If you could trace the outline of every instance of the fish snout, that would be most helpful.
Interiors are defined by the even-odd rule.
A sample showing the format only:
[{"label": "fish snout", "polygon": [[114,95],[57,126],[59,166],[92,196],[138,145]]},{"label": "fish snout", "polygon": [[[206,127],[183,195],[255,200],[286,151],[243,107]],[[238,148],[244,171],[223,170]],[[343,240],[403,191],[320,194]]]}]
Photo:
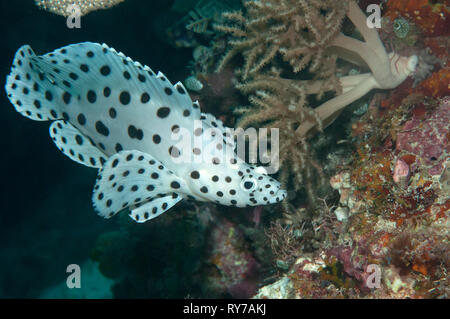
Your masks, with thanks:
[{"label": "fish snout", "polygon": [[283,189],[279,188],[275,195],[274,194],[275,200],[275,202],[280,202],[285,199],[287,195],[287,191]]}]

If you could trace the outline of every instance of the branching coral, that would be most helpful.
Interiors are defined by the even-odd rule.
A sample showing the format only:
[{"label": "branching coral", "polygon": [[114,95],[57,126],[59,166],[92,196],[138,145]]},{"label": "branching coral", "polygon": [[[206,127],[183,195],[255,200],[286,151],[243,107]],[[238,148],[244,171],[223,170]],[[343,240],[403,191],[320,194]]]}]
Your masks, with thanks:
[{"label": "branching coral", "polygon": [[[248,96],[253,107],[239,108],[236,112],[244,114],[237,126],[244,127],[254,124],[266,124],[280,129],[280,163],[289,162],[295,175],[299,176],[302,171],[311,177],[312,167],[317,166],[313,161],[306,143],[306,138],[312,130],[320,131],[334,121],[346,106],[360,98],[373,89],[393,89],[405,80],[415,69],[417,62],[417,56],[403,57],[394,52],[387,53],[376,30],[367,26],[366,17],[354,0],[341,1],[285,0],[253,0],[245,2],[246,13],[238,12],[225,14],[231,24],[216,27],[231,36],[231,48],[225,55],[219,66],[219,70],[239,52],[245,60],[243,67],[239,72],[242,81],[237,87]],[[336,77],[336,61],[337,57],[367,69],[368,73]],[[364,40],[358,40],[339,31],[345,17],[349,18]],[[320,100],[325,92],[336,92],[336,96],[315,108],[308,107],[307,100],[308,95],[317,95]],[[302,80],[300,76],[306,74],[306,70],[315,76],[310,80]],[[285,69],[277,57],[290,64],[291,70]],[[310,156],[310,165],[304,164]]]},{"label": "branching coral", "polygon": [[64,16],[70,16],[72,13],[70,9],[69,9],[71,5],[77,5],[80,9],[82,16],[92,11],[103,9],[107,9],[120,3],[125,0],[55,0],[35,0],[35,2],[39,7],[56,14]]},{"label": "branching coral", "polygon": [[[344,93],[326,102],[315,109],[319,118],[324,121],[331,119],[347,105],[363,96],[373,89],[393,89],[403,82],[415,69],[417,62],[417,56],[403,57],[393,52],[387,54],[376,30],[367,27],[366,18],[355,2],[351,1],[349,5],[348,17],[360,32],[364,38],[365,42],[353,38],[340,33],[333,41],[330,48],[332,50],[338,49],[337,54],[344,59],[359,65],[362,61],[368,66],[371,72],[354,76],[344,76],[339,79],[341,85]],[[297,130],[297,134],[304,135],[314,126],[314,123],[304,123]]]},{"label": "branching coral", "polygon": [[311,71],[317,70],[321,64],[324,51],[332,39],[339,31],[341,23],[346,14],[347,4],[345,0],[337,5],[333,0],[316,1],[304,0],[300,1],[294,0],[283,0],[279,1],[269,0],[263,0],[257,1],[253,0],[244,3],[248,13],[244,16],[241,12],[228,13],[224,16],[237,24],[230,26],[217,26],[218,30],[232,34],[235,38],[229,43],[233,46],[224,57],[219,67],[220,70],[227,61],[239,52],[244,52],[245,62],[242,79],[246,80],[249,76],[257,74],[265,66],[279,53],[283,54],[284,59],[290,63],[296,73],[301,71],[312,61]]}]

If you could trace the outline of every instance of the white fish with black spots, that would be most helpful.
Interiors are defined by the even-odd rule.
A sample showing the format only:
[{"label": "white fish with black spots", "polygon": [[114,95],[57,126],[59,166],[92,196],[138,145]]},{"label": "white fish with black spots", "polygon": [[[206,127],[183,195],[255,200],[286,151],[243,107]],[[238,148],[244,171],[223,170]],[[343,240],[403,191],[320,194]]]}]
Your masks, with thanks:
[{"label": "white fish with black spots", "polygon": [[[174,85],[160,72],[156,73],[104,44],[85,42],[64,47],[42,56],[37,56],[28,45],[21,47],[17,52],[5,87],[8,97],[18,112],[31,119],[41,121],[53,121],[50,127],[50,135],[56,145],[62,152],[73,160],[84,165],[100,169],[93,195],[93,205],[101,216],[108,218],[123,210],[128,209],[132,218],[138,222],[143,222],[158,216],[169,209],[182,199],[191,199],[241,207],[270,204],[284,200],[287,191],[281,189],[279,182],[267,175],[264,168],[251,166],[236,156],[234,142],[230,129],[212,115],[201,113],[198,103],[192,101],[183,85],[179,82]],[[173,138],[183,132],[190,132],[190,139],[182,145]],[[179,162],[188,155],[194,160]]]}]

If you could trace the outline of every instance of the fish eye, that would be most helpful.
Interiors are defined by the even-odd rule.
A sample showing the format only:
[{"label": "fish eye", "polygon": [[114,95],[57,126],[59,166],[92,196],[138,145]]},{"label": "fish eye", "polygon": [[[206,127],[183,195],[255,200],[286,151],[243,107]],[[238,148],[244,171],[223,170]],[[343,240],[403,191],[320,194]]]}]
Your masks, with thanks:
[{"label": "fish eye", "polygon": [[253,178],[243,178],[241,182],[241,188],[246,191],[249,192],[250,192],[256,189],[257,187],[257,183],[255,179]]}]

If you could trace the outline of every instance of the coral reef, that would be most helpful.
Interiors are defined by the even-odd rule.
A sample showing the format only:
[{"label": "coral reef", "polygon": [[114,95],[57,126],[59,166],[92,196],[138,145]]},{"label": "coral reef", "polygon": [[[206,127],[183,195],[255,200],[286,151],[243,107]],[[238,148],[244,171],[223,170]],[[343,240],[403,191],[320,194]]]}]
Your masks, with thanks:
[{"label": "coral reef", "polygon": [[[246,13],[236,12],[224,14],[231,23],[216,26],[217,30],[231,35],[229,42],[231,48],[224,56],[218,67],[220,71],[239,53],[245,61],[238,71],[241,83],[236,86],[243,94],[247,95],[252,106],[237,109],[235,113],[243,115],[237,125],[241,127],[263,123],[271,127],[280,128],[280,165],[289,164],[282,172],[282,179],[285,183],[294,175],[294,189],[298,190],[300,184],[305,181],[307,190],[315,189],[310,182],[314,177],[314,171],[321,172],[320,166],[315,162],[311,149],[306,140],[312,130],[321,131],[336,119],[345,107],[360,98],[373,89],[392,89],[402,83],[415,69],[417,62],[417,56],[404,57],[394,52],[387,54],[376,30],[367,26],[365,15],[354,1],[346,1],[337,3],[333,1],[292,1],[288,0],[278,1],[265,0],[244,2]],[[337,57],[367,69],[371,72],[352,75],[342,69],[344,75],[338,76],[336,61]],[[363,41],[343,33],[342,23],[347,16],[362,36]],[[320,99],[333,91],[336,95],[313,108],[309,102],[309,95],[315,95]],[[280,59],[291,66],[288,70]],[[314,75],[311,79],[307,79],[307,72]],[[309,193],[310,200],[314,199],[314,193]]]},{"label": "coral reef", "polygon": [[69,6],[75,5],[78,6],[81,12],[81,15],[85,15],[93,11],[104,9],[108,9],[124,1],[125,0],[35,0],[36,5],[43,9],[59,15],[67,17],[71,15],[72,12]]},{"label": "coral reef", "polygon": [[[448,102],[449,82],[448,55],[449,39],[448,29],[438,28],[441,17],[449,15],[441,2],[416,1],[387,1],[387,13],[382,19],[389,18],[393,21],[403,17],[408,21],[410,34],[398,41],[392,29],[381,29],[381,36],[386,45],[406,55],[418,55],[418,74],[414,74],[414,79],[407,79],[392,92],[374,94],[365,114],[359,119],[350,123],[349,139],[355,146],[351,162],[337,166],[337,171],[330,180],[331,187],[339,191],[339,200],[330,208],[336,219],[330,220],[331,240],[321,243],[312,250],[306,250],[301,245],[302,237],[289,236],[289,247],[295,247],[289,254],[297,261],[288,263],[287,271],[278,281],[259,290],[257,298],[448,298],[450,292],[449,269],[449,214],[450,210],[449,189],[449,133],[450,127]],[[392,7],[404,13],[412,7],[426,2],[433,10],[427,18],[435,20],[434,28],[432,23],[416,23],[422,15],[414,12],[416,20],[405,14],[392,15]],[[302,211],[303,224],[312,208],[301,208],[289,215],[296,216]],[[268,238],[282,238],[278,233],[281,229],[275,228],[268,231]],[[284,228],[283,237],[292,233],[292,228]],[[404,41],[408,36],[415,37],[414,41]],[[389,37],[385,31],[393,33]]]},{"label": "coral reef", "polygon": [[450,16],[450,12],[448,4],[448,1],[414,0],[399,0],[397,1],[388,1],[387,3],[385,16],[393,20],[399,17],[410,20],[419,26],[425,36],[439,36],[447,34],[450,28],[450,24],[449,20]]},{"label": "coral reef", "polygon": [[171,10],[172,15],[169,16],[169,20],[173,20],[173,23],[166,28],[163,33],[166,37],[166,40],[178,48],[191,48],[196,47],[211,39],[215,34],[212,26],[216,23],[220,23],[223,21],[222,14],[223,12],[235,10],[239,7],[240,0],[178,0],[173,3]]},{"label": "coral reef", "polygon": [[[312,71],[316,71],[323,62],[323,54],[339,31],[343,19],[347,11],[346,1],[338,6],[331,1],[296,1],[292,0],[274,1],[263,1],[248,1],[243,4],[248,12],[244,15],[240,12],[226,13],[225,17],[238,24],[232,25],[219,25],[215,27],[219,30],[233,35],[233,40],[229,43],[233,46],[227,53],[218,67],[219,71],[235,54],[242,52],[245,62],[242,71],[243,80],[247,80],[249,76],[256,75],[275,58],[276,54],[282,54],[284,59],[289,62],[295,73],[302,70],[312,61]],[[327,13],[321,13],[322,10]]]},{"label": "coral reef", "polygon": [[259,266],[257,262],[250,252],[244,239],[242,231],[235,225],[226,220],[222,220],[212,228],[209,239],[210,243],[209,252],[209,263],[215,266],[216,271],[212,271],[208,277],[207,284],[211,290],[216,291],[215,295],[228,295],[237,298],[248,298],[256,292]]},{"label": "coral reef", "polygon": [[[416,106],[416,111],[412,119],[407,122],[402,126],[402,130],[397,134],[396,149],[399,153],[397,157],[406,159],[412,171],[421,166],[429,166],[428,175],[441,175],[443,168],[443,164],[450,151],[450,142],[448,134],[450,119],[450,100],[447,99],[424,120],[425,114],[419,110],[422,105]],[[418,161],[422,161],[419,165]]]},{"label": "coral reef", "polygon": [[[280,144],[281,180],[290,187],[289,202],[284,202],[284,212],[263,221],[266,244],[272,251],[272,272],[266,272],[268,284],[257,291],[256,298],[446,298],[449,292],[448,271],[449,240],[448,229],[449,158],[448,59],[449,38],[438,17],[446,17],[448,9],[439,2],[425,2],[432,7],[432,14],[426,15],[426,8],[413,18],[405,13],[417,4],[409,2],[397,7],[395,1],[384,1],[382,28],[377,30],[367,28],[364,14],[354,1],[346,1],[338,7],[327,1],[260,1],[244,1],[242,11],[225,13],[228,23],[216,25],[216,30],[220,31],[210,46],[202,51],[192,66],[196,77],[204,87],[194,94],[225,114],[222,119],[227,123],[241,127],[256,125],[280,128]],[[210,71],[220,51],[224,52],[215,75]],[[434,27],[416,22],[425,16],[434,21]],[[326,179],[335,193],[323,187],[320,198],[317,192]],[[231,109],[240,117],[237,122],[226,111]],[[339,115],[343,119],[325,130]],[[373,89],[391,90],[370,94],[366,94]],[[359,1],[360,8],[365,9],[366,2]]]},{"label": "coral reef", "polygon": [[[330,179],[330,183],[340,194],[339,205],[330,209],[338,216],[338,209],[343,208],[348,213],[345,219],[331,221],[334,238],[310,252],[299,246],[302,240],[292,236],[290,246],[296,248],[291,253],[296,259],[282,278],[274,284],[261,288],[255,298],[283,297],[288,298],[448,298],[450,292],[448,274],[450,264],[449,223],[450,202],[449,197],[449,120],[448,97],[433,99],[422,95],[405,98],[399,105],[385,109],[372,105],[359,122],[353,124],[353,134],[358,145],[352,164]],[[372,274],[378,272],[378,282]],[[276,236],[275,229],[269,235]],[[420,133],[427,133],[426,137]],[[285,231],[284,236],[290,233]]]}]

